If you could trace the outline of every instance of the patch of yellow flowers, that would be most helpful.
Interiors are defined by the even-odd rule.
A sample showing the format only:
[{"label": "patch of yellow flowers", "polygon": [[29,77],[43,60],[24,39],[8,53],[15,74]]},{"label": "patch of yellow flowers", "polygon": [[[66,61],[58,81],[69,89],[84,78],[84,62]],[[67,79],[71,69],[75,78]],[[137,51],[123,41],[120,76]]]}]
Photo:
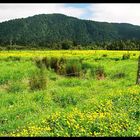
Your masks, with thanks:
[{"label": "patch of yellow flowers", "polygon": [[[105,103],[101,103],[100,106],[105,109],[101,110],[91,111],[84,110],[82,111],[79,109],[75,107],[71,111],[67,112],[57,112],[53,113],[48,116],[44,117],[45,118],[41,120],[39,124],[32,123],[28,123],[26,126],[19,128],[15,131],[6,133],[3,132],[0,136],[12,136],[16,137],[23,136],[21,137],[27,136],[31,137],[42,136],[64,136],[68,137],[75,136],[90,136],[94,137],[103,136],[140,136],[140,123],[136,121],[131,119],[129,113],[133,112],[138,111],[137,108],[130,108],[129,111],[124,112],[123,110],[117,111],[117,112],[112,110],[114,109],[113,101],[109,98]],[[125,89],[125,91],[123,90],[117,90],[114,96],[125,97],[129,98],[126,96],[129,95],[130,99],[134,101],[132,105],[139,102],[140,88],[140,87],[135,85],[130,88]],[[111,99],[111,94],[113,96],[114,92],[109,94]]]},{"label": "patch of yellow flowers", "polygon": [[[0,57],[7,57],[11,56],[24,57],[42,57],[47,56],[64,57],[77,56],[82,57],[80,56],[85,57],[100,57],[104,54],[107,54],[107,57],[113,58],[114,57],[119,57],[117,58],[123,57],[121,56],[125,53],[129,53],[130,54],[132,58],[137,58],[140,53],[139,51],[119,51],[103,50],[52,50],[46,51],[30,50],[26,51],[26,50],[24,51],[1,51],[0,53]],[[136,54],[134,57],[133,54]]]},{"label": "patch of yellow flowers", "polygon": [[46,127],[40,126],[38,126],[34,124],[33,125],[26,127],[21,128],[7,135],[6,134],[3,136],[7,136],[20,137],[18,136],[23,137],[30,136],[31,137],[40,136],[40,133],[41,135],[44,131],[45,133],[50,131],[52,129],[48,126],[44,126]]},{"label": "patch of yellow flowers", "polygon": [[[116,113],[116,114],[109,112],[84,112],[86,111],[81,112],[78,108],[74,108],[72,112],[66,113],[62,112],[58,112],[54,113],[42,120],[40,124],[36,125],[32,123],[25,127],[17,129],[16,131],[7,134],[3,134],[3,136],[12,136],[16,137],[23,136],[21,137],[28,136],[32,137],[41,136],[69,136],[67,137],[76,136],[94,136],[92,137],[99,136],[121,136],[121,132],[125,134],[130,127],[129,119],[127,114],[122,112],[123,113]],[[140,127],[138,127],[137,131],[137,135],[140,135]]]}]

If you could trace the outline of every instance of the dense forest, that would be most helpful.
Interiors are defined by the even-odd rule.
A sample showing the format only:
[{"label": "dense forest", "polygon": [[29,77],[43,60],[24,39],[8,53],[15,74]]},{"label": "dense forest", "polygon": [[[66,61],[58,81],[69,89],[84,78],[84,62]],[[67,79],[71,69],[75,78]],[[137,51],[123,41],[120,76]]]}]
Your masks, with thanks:
[{"label": "dense forest", "polygon": [[122,23],[113,23],[101,22],[86,20],[82,20],[77,18],[71,17],[61,14],[42,14],[36,15],[31,17],[11,20],[0,23],[0,50],[7,49],[97,49],[120,50],[140,50],[140,26],[130,24]]}]

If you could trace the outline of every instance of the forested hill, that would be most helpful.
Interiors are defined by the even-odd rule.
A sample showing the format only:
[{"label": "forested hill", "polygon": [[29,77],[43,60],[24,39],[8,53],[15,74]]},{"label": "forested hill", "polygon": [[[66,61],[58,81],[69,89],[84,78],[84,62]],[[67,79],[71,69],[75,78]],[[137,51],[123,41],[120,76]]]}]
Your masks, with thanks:
[{"label": "forested hill", "polygon": [[11,20],[4,22],[0,23],[0,45],[4,46],[5,45],[15,45],[13,44],[27,46],[27,45],[34,46],[48,46],[48,44],[56,43],[60,43],[66,41],[66,40],[71,42],[74,44],[86,45],[90,44],[94,42],[113,41],[124,40],[140,40],[140,26],[136,26],[131,24],[119,23],[115,23],[99,22],[87,20],[82,20],[77,18],[71,17],[61,14],[39,14],[41,15],[36,15],[31,17],[18,19]]}]

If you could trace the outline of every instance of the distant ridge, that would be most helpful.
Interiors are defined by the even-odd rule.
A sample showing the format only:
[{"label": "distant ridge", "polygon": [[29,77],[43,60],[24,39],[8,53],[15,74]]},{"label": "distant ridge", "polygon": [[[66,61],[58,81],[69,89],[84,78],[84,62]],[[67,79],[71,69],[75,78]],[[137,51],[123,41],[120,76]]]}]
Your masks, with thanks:
[{"label": "distant ridge", "polygon": [[54,13],[56,14],[45,14],[35,15],[30,17],[11,20],[0,23],[0,45],[18,44],[19,45],[32,45],[36,44],[37,45],[44,46],[49,43],[56,42],[60,42],[65,40],[69,40],[77,43],[78,44],[89,44],[93,42],[102,41],[123,40],[134,39],[139,40],[140,38],[140,26],[130,24],[126,23],[114,23],[100,22],[88,20],[84,20],[73,17],[67,16],[62,14],[58,14]]}]

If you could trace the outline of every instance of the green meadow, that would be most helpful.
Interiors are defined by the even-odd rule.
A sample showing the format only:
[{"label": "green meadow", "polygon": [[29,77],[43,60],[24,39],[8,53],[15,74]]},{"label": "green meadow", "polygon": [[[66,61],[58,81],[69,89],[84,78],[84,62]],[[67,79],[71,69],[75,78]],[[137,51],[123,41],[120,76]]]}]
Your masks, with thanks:
[{"label": "green meadow", "polygon": [[110,136],[119,136],[123,137],[130,136],[140,136],[140,85],[136,85],[136,80],[138,64],[138,57],[140,53],[139,51],[112,51],[94,50],[86,51],[71,50],[67,51],[1,51],[0,54],[0,136],[12,136],[16,137],[21,136],[21,137],[28,136],[45,136],[49,137],[60,136],[66,137],[85,136],[89,137]]}]

